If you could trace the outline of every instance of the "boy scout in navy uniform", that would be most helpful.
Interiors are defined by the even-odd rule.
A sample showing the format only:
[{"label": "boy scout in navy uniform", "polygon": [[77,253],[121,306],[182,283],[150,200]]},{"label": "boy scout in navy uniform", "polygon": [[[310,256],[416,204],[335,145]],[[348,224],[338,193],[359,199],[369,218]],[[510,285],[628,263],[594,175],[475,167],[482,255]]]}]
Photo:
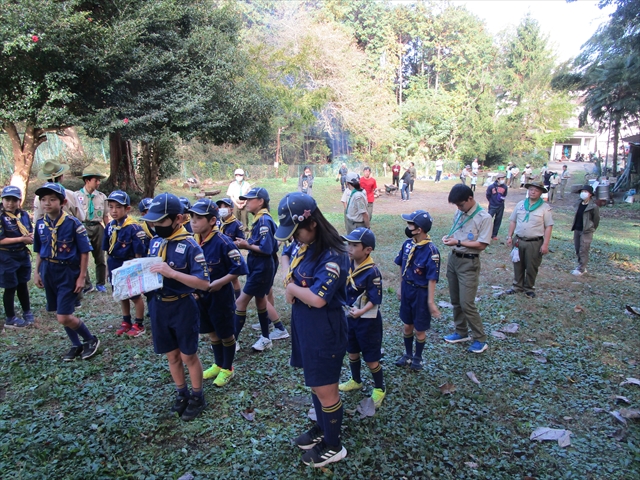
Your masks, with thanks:
[{"label": "boy scout in navy uniform", "polygon": [[[218,225],[221,233],[230,238],[234,242],[239,239],[244,239],[244,225],[233,215],[233,201],[229,198],[223,198],[215,202],[219,209],[219,216]],[[236,278],[232,283],[235,297],[236,299],[240,296],[241,290],[240,281]]]},{"label": "boy scout in navy uniform", "polygon": [[189,233],[193,234],[190,222],[190,216],[188,211],[191,207],[190,201],[185,197],[178,197],[183,207],[183,226]]},{"label": "boy scout in navy uniform", "polygon": [[[148,252],[150,244],[150,240],[155,236],[155,231],[149,226],[148,222],[142,221],[141,220],[140,225],[142,229],[145,233],[145,257]],[[154,199],[146,197],[139,202],[138,209],[142,217],[147,214],[150,205]]]},{"label": "boy scout in navy uniform", "polygon": [[374,387],[371,397],[376,407],[380,407],[386,394],[382,368],[380,364],[383,327],[381,314],[379,307],[382,302],[382,275],[370,255],[375,247],[375,236],[372,231],[364,227],[359,227],[346,236],[341,237],[348,242],[347,250],[351,263],[346,285],[348,310],[347,317],[349,329],[347,351],[349,355],[351,378],[346,382],[339,385],[339,391],[361,390],[362,386],[360,351],[370,370],[374,380]]},{"label": "boy scout in navy uniform", "polygon": [[[400,251],[395,259],[395,263],[400,266],[401,281],[400,290],[398,294],[400,301],[400,318],[404,324],[403,328],[405,352],[396,362],[396,366],[409,366],[413,370],[419,371],[423,368],[422,355],[426,340],[426,331],[430,328],[431,316],[439,317],[440,313],[435,303],[435,292],[436,284],[439,280],[440,256],[438,249],[432,242],[428,233],[431,229],[433,221],[429,213],[423,210],[417,210],[409,214],[402,214],[402,219],[406,221],[408,225],[405,229],[405,235],[410,239],[405,241]],[[415,356],[413,352],[414,329],[416,340]]]},{"label": "boy scout in navy uniform", "polygon": [[470,342],[469,328],[472,332],[473,342],[468,351],[474,353],[482,353],[488,348],[487,339],[479,313],[475,304],[475,297],[477,292],[481,265],[480,254],[491,243],[492,225],[492,217],[475,201],[473,191],[465,185],[459,184],[453,187],[449,194],[448,202],[457,205],[458,211],[454,218],[454,222],[449,234],[442,239],[443,243],[452,248],[448,260],[447,275],[456,331],[452,334],[445,336],[444,340],[449,343]]},{"label": "boy scout in navy uniform", "polygon": [[[196,418],[206,407],[202,386],[203,376],[202,365],[197,354],[200,322],[199,308],[193,294],[197,290],[206,291],[209,287],[207,265],[201,248],[183,226],[183,206],[175,195],[163,193],[154,198],[147,213],[141,220],[150,222],[156,233],[150,244],[149,257],[157,256],[162,258],[164,262],[151,267],[149,271],[159,273],[164,277],[163,288],[147,293],[155,354],[166,354],[171,375],[176,385],[177,397],[171,409],[186,421]],[[187,389],[183,364],[187,365],[192,385],[192,392]]]},{"label": "boy scout in navy uniform", "polygon": [[[88,253],[92,250],[84,225],[76,218],[67,214],[62,209],[66,201],[65,190],[63,186],[57,183],[47,183],[35,191],[45,215],[36,224],[36,232],[33,242],[36,259],[34,282],[37,287],[45,289],[47,310],[56,312],[58,322],[63,325],[73,346],[63,357],[63,361],[72,361],[79,357],[87,359],[95,355],[99,348],[100,342],[80,319],[73,315],[77,297],[84,287],[88,261]],[[85,343],[79,340],[81,336]]]},{"label": "boy scout in navy uniform", "polygon": [[221,233],[217,225],[218,217],[218,207],[211,199],[202,199],[195,203],[189,211],[191,215],[191,222],[195,240],[203,250],[208,268],[210,284],[208,291],[199,293],[200,318],[200,333],[209,335],[215,363],[203,373],[204,379],[214,379],[213,384],[221,388],[230,382],[235,374],[233,367],[235,352],[234,319],[235,305],[232,283],[239,276],[249,274],[246,263],[233,241]]},{"label": "boy scout in navy uniform", "polygon": [[[102,249],[108,253],[107,263],[109,272],[109,280],[111,281],[113,270],[122,266],[125,261],[144,256],[146,252],[145,247],[146,234],[142,229],[129,215],[131,209],[129,194],[118,190],[111,193],[107,200],[109,213],[113,220],[108,223],[103,240]],[[120,336],[124,334],[132,338],[139,337],[145,333],[145,328],[143,324],[144,312],[144,300],[139,295],[121,301],[123,320],[120,328],[116,331],[116,335]],[[132,326],[130,300],[134,303],[135,311],[135,322]]]}]

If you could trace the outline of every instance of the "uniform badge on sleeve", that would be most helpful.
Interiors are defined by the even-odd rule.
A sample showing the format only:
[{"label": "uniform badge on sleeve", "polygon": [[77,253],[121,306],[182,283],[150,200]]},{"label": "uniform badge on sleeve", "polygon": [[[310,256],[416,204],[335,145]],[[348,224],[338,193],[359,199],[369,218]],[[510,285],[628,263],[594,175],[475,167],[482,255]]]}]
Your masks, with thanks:
[{"label": "uniform badge on sleeve", "polygon": [[76,233],[81,234],[82,234],[86,233],[86,229],[84,225],[80,224],[76,229]]},{"label": "uniform badge on sleeve", "polygon": [[338,264],[334,262],[328,262],[325,266],[326,270],[331,274],[337,276],[335,277],[339,277],[340,273],[340,268]]},{"label": "uniform badge on sleeve", "polygon": [[184,254],[186,249],[186,244],[180,243],[179,243],[176,248],[175,253],[182,254]]},{"label": "uniform badge on sleeve", "polygon": [[194,260],[199,263],[204,263],[205,261],[205,257],[203,253],[198,253],[194,259]]},{"label": "uniform badge on sleeve", "polygon": [[147,238],[146,234],[143,230],[139,230],[141,231],[136,232],[136,235],[139,239],[144,240]]},{"label": "uniform badge on sleeve", "polygon": [[261,235],[266,235],[269,231],[269,227],[267,226],[262,226],[261,228],[260,226],[259,233]]},{"label": "uniform badge on sleeve", "polygon": [[232,262],[239,264],[241,255],[239,251],[237,249],[233,249],[228,252],[228,256]]}]

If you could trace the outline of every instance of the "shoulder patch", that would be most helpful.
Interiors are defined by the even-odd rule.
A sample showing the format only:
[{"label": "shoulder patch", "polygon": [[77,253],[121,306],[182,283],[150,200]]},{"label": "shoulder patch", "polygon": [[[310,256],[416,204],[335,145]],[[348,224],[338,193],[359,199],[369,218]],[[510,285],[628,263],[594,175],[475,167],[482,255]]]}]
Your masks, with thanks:
[{"label": "shoulder patch", "polygon": [[146,233],[142,230],[140,230],[136,232],[136,236],[142,240],[145,240],[147,237]]},{"label": "shoulder patch", "polygon": [[269,231],[269,227],[267,226],[261,226],[259,230],[259,234],[262,235],[266,235]]},{"label": "shoulder patch", "polygon": [[431,256],[431,259],[436,262],[439,262],[440,260],[440,256],[439,254],[435,254]]},{"label": "shoulder patch", "polygon": [[328,262],[325,266],[325,268],[328,272],[337,276],[341,275],[340,274],[340,268],[338,264],[334,262]]},{"label": "shoulder patch", "polygon": [[227,255],[230,259],[235,260],[239,260],[241,256],[239,250],[235,249],[230,249]]},{"label": "shoulder patch", "polygon": [[377,286],[381,285],[381,277],[375,277],[374,279],[373,277],[372,283]]},{"label": "shoulder patch", "polygon": [[194,259],[196,262],[203,263],[205,262],[205,257],[203,253],[198,253],[195,257]]},{"label": "shoulder patch", "polygon": [[84,225],[82,224],[80,224],[76,229],[76,233],[81,234],[82,234],[86,233],[86,229]]}]

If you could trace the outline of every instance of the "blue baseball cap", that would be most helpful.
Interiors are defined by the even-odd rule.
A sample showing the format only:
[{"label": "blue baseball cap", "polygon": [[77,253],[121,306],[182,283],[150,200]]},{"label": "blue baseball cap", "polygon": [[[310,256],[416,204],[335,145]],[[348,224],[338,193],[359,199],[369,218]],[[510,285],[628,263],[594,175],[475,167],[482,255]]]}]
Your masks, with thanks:
[{"label": "blue baseball cap", "polygon": [[191,204],[189,200],[186,197],[182,196],[178,198],[181,204],[182,204],[184,208],[184,212],[182,213],[186,213],[191,207]]},{"label": "blue baseball cap", "polygon": [[420,228],[426,233],[430,231],[432,227],[433,222],[432,218],[428,212],[424,210],[417,210],[409,214],[402,214],[401,216],[405,221],[410,222],[416,224]]},{"label": "blue baseball cap", "polygon": [[112,192],[111,192],[107,199],[107,201],[114,201],[124,206],[130,206],[130,199],[129,195],[125,192],[123,191],[117,190]]},{"label": "blue baseball cap", "polygon": [[21,200],[22,198],[22,192],[19,187],[13,186],[5,186],[2,191],[1,198],[10,197],[14,197]]},{"label": "blue baseball cap", "polygon": [[341,238],[348,242],[357,243],[361,243],[365,247],[372,247],[372,249],[375,249],[375,236],[373,232],[369,229],[364,227],[359,227],[355,229],[349,234],[341,236]]},{"label": "blue baseball cap", "polygon": [[39,197],[49,194],[55,194],[66,198],[66,192],[64,187],[60,183],[47,182],[42,186],[35,191],[35,195]]},{"label": "blue baseball cap", "polygon": [[138,208],[140,212],[143,212],[148,210],[150,205],[153,200],[152,198],[147,197],[142,199],[139,203]]},{"label": "blue baseball cap", "polygon": [[266,189],[261,187],[255,187],[257,188],[252,188],[249,192],[244,195],[239,196],[239,200],[244,200],[253,199],[257,198],[262,199],[267,202],[271,201],[269,195]]},{"label": "blue baseball cap", "polygon": [[219,216],[219,210],[217,205],[210,199],[205,198],[197,201],[188,211],[195,214],[205,216],[214,215],[217,219]]},{"label": "blue baseball cap", "polygon": [[183,213],[183,206],[177,196],[169,193],[163,193],[158,195],[152,200],[147,213],[141,219],[145,221],[156,222],[160,221],[169,215],[177,215]]},{"label": "blue baseball cap", "polygon": [[226,205],[229,206],[233,206],[233,203],[231,199],[227,197],[226,197],[216,201],[216,204],[219,208],[221,205],[221,203]]},{"label": "blue baseball cap", "polygon": [[295,232],[299,224],[306,220],[317,208],[317,204],[313,197],[303,193],[295,192],[286,195],[280,202],[278,208],[278,217],[280,223],[274,235],[276,240],[283,241],[288,240]]}]

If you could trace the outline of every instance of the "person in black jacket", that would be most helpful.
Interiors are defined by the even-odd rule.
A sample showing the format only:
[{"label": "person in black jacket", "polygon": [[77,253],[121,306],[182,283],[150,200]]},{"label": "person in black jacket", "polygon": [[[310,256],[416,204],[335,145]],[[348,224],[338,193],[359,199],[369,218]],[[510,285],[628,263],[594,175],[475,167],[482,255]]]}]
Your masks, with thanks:
[{"label": "person in black jacket", "polygon": [[588,262],[590,245],[591,245],[593,234],[599,225],[600,218],[598,205],[593,200],[593,189],[591,185],[585,185],[581,188],[580,195],[580,201],[576,206],[577,208],[572,227],[574,234],[574,243],[575,249],[578,259],[578,266],[572,272],[573,275],[580,276],[587,272],[586,267]]},{"label": "person in black jacket", "polygon": [[508,192],[508,187],[505,180],[506,176],[505,173],[498,173],[494,182],[486,189],[486,197],[489,202],[488,212],[494,219],[492,233],[492,240],[498,240],[498,234],[501,224],[504,212],[504,200]]}]

